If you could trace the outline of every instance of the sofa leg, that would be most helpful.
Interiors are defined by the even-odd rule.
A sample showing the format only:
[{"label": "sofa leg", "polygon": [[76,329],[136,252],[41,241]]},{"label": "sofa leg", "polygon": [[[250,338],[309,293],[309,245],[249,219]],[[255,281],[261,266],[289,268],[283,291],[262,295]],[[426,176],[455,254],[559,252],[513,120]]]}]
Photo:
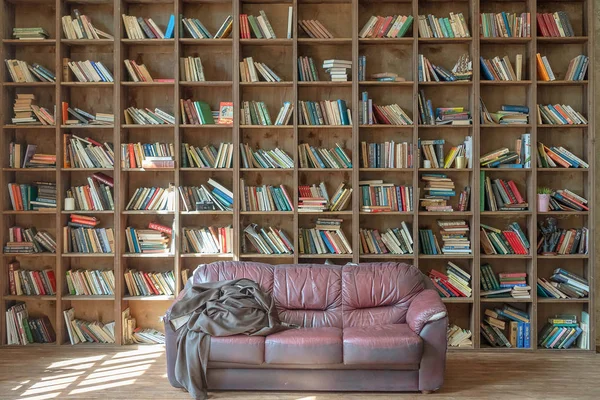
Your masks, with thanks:
[{"label": "sofa leg", "polygon": [[424,394],[430,394],[434,392],[435,391],[429,390],[422,390],[421,393]]}]

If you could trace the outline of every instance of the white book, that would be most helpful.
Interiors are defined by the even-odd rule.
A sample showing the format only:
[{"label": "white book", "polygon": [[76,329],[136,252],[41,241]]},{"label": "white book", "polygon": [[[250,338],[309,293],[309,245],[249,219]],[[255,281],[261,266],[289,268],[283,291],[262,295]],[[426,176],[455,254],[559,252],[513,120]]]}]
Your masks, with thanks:
[{"label": "white book", "polygon": [[291,5],[288,10],[288,18],[287,35],[287,39],[291,39],[292,38],[293,16],[293,8]]}]

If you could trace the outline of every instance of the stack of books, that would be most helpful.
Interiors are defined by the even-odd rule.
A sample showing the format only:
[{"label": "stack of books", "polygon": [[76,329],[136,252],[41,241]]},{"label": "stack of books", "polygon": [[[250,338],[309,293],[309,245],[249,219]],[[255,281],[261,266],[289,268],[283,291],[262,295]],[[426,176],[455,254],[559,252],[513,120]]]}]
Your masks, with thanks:
[{"label": "stack of books", "polygon": [[360,229],[360,241],[361,245],[360,250],[361,254],[395,254],[399,255],[406,254],[413,254],[413,244],[412,233],[407,224],[402,220],[401,227],[395,228],[388,228],[385,232],[381,233],[376,229]]},{"label": "stack of books", "polygon": [[[73,75],[77,80],[79,82],[114,82],[114,78],[110,70],[99,61],[92,61],[88,60],[84,61],[72,61],[67,58],[63,58],[63,67],[68,66]],[[68,71],[64,74],[67,79],[71,82],[72,78]]]},{"label": "stack of books", "polygon": [[248,242],[255,252],[259,254],[294,254],[294,249],[293,242],[289,238],[287,234],[282,229],[270,227],[266,228],[262,228],[256,224],[249,224],[244,230],[244,234],[247,241],[243,241],[242,246],[242,252],[248,255],[251,251]]},{"label": "stack of books", "polygon": [[[519,149],[515,149],[518,151],[510,151],[507,147],[498,149],[497,149],[485,154],[480,157],[480,166],[483,168],[525,168],[522,163],[518,162],[523,158],[518,153]],[[527,136],[526,140],[530,140],[530,136]],[[528,141],[525,143],[529,143]]]},{"label": "stack of books", "polygon": [[472,289],[470,283],[471,275],[457,266],[457,265],[450,261],[448,261],[446,267],[446,274],[433,269],[429,271],[429,276],[431,279],[434,286],[440,295],[440,296],[445,298],[454,297],[472,297]]},{"label": "stack of books", "polygon": [[137,188],[126,206],[125,210],[141,210],[164,211],[175,211],[175,187],[170,184],[168,188],[152,187],[143,187]]},{"label": "stack of books", "polygon": [[439,65],[434,64],[427,58],[423,55],[419,53],[418,76],[420,82],[425,82],[434,81],[438,82],[443,81],[458,81],[471,80],[472,76],[472,65],[469,54],[464,54],[460,56],[453,68],[449,70]]},{"label": "stack of books", "polygon": [[502,105],[500,110],[490,113],[481,99],[480,98],[481,110],[480,116],[482,124],[492,125],[496,124],[505,125],[509,124],[514,125],[524,125],[529,123],[529,107],[520,105]]},{"label": "stack of books", "polygon": [[538,254],[542,254],[546,253],[563,255],[572,254],[588,254],[589,248],[589,229],[585,227],[576,229],[565,229],[549,226],[544,226],[544,222],[538,221],[540,237],[537,248]]},{"label": "stack of books", "polygon": [[502,179],[496,179],[492,180],[489,176],[485,176],[485,171],[481,171],[482,182],[480,190],[484,192],[483,196],[485,200],[484,205],[484,211],[527,211],[529,208],[527,201],[523,198],[514,181],[512,180],[507,181]]},{"label": "stack of books", "polygon": [[525,312],[508,305],[504,305],[503,308],[486,309],[484,315],[484,321],[481,322],[481,335],[489,344],[495,347],[522,348],[531,348],[531,327],[529,314]]},{"label": "stack of books", "polygon": [[537,120],[538,124],[563,125],[574,125],[587,124],[588,120],[580,113],[568,105],[562,105],[558,104],[552,105],[550,104],[546,105],[538,104],[537,109]]},{"label": "stack of books", "polygon": [[381,212],[395,212],[393,211],[408,212],[413,211],[413,186],[396,185],[392,183],[386,183],[382,180],[368,180],[359,182],[361,194],[360,211],[372,213]]},{"label": "stack of books", "polygon": [[63,253],[114,253],[115,246],[114,241],[114,233],[112,228],[93,228],[101,222],[97,218],[76,214],[71,214],[67,226],[63,227]]},{"label": "stack of books", "polygon": [[516,298],[530,298],[530,292],[531,288],[527,283],[526,276],[528,275],[524,272],[510,273],[501,273],[496,276],[490,264],[486,263],[481,265],[480,272],[480,281],[482,290],[480,293],[481,297],[490,298],[505,298],[509,297]]},{"label": "stack of books", "polygon": [[484,224],[480,224],[481,228],[481,238],[480,236],[481,247],[486,255],[491,255],[495,254],[506,255],[510,254],[525,255],[529,254],[530,244],[525,234],[517,222],[511,222],[504,231]]},{"label": "stack of books", "polygon": [[497,56],[491,59],[485,59],[484,57],[480,57],[480,61],[482,76],[485,80],[496,81],[521,81],[523,68],[523,59],[522,54],[517,54],[515,57],[515,68],[514,68],[508,56],[501,58]]},{"label": "stack of books", "polygon": [[413,167],[413,145],[407,142],[397,143],[393,140],[380,143],[373,143],[361,142],[361,168],[393,168],[404,169]]},{"label": "stack of books", "polygon": [[454,13],[450,12],[449,18],[438,18],[431,14],[426,15],[419,15],[418,23],[419,37],[424,38],[449,38],[470,37],[470,32],[465,18],[462,13]]},{"label": "stack of books", "polygon": [[442,238],[443,246],[441,249],[441,254],[471,254],[471,250],[469,236],[469,229],[468,222],[464,220],[438,220],[437,223],[440,229],[439,232]]},{"label": "stack of books", "polygon": [[73,198],[75,203],[75,210],[86,211],[101,211],[114,210],[114,197],[112,191],[114,184],[113,178],[102,173],[95,173],[87,179],[88,184],[83,186],[74,186],[66,190],[66,198]]},{"label": "stack of books", "polygon": [[568,349],[579,343],[578,340],[584,331],[577,320],[577,316],[573,314],[569,314],[567,315],[556,315],[553,317],[548,318],[547,323],[540,332],[538,340],[538,345],[548,349]]},{"label": "stack of books", "polygon": [[174,39],[175,17],[172,13],[165,31],[164,33],[151,18],[146,18],[130,16],[123,14],[122,16],[126,33],[128,39],[135,39],[139,40],[144,39]]},{"label": "stack of books", "polygon": [[588,200],[577,194],[567,189],[563,189],[561,190],[557,190],[552,192],[549,206],[551,211],[589,211],[589,207]]},{"label": "stack of books", "polygon": [[553,146],[549,147],[538,141],[537,150],[538,148],[537,157],[537,166],[540,168],[589,168],[589,164],[581,159],[565,148]]},{"label": "stack of books", "polygon": [[44,231],[37,231],[36,227],[26,228],[16,227],[9,228],[8,242],[4,245],[4,253],[11,254],[24,254],[48,252],[52,253],[56,253],[56,240],[48,233]]},{"label": "stack of books", "polygon": [[115,343],[115,321],[104,324],[98,321],[88,321],[77,319],[75,319],[75,308],[71,308],[62,312],[63,314],[69,337],[71,345],[88,342],[91,343]]},{"label": "stack of books", "polygon": [[270,82],[281,82],[281,78],[270,68],[264,63],[254,61],[252,57],[245,57],[240,64],[240,74],[241,82],[259,82],[262,76],[263,81]]},{"label": "stack of books", "polygon": [[304,56],[300,56],[298,59],[298,81],[319,81],[318,71],[316,67],[312,57]]},{"label": "stack of books", "polygon": [[396,104],[386,105],[378,105],[373,103],[372,99],[368,98],[368,92],[362,92],[361,100],[359,102],[359,107],[361,111],[359,115],[359,124],[364,125],[375,125],[379,124],[390,125],[412,125],[413,121],[403,109]]},{"label": "stack of books", "polygon": [[129,296],[146,296],[161,295],[172,296],[175,292],[175,283],[173,271],[161,272],[148,272],[138,271],[134,269],[127,269],[124,274],[125,284],[126,282],[127,292]]},{"label": "stack of books", "polygon": [[11,306],[6,311],[6,323],[7,345],[27,345],[33,343],[54,343],[56,340],[56,334],[48,316],[37,317],[29,317],[26,303],[19,302]]},{"label": "stack of books", "polygon": [[310,38],[327,39],[335,38],[324,26],[320,21],[316,20],[298,20],[298,25]]},{"label": "stack of books", "polygon": [[11,295],[44,296],[53,296],[56,292],[56,282],[54,270],[50,268],[42,270],[30,270],[20,269],[20,263],[17,261],[13,261],[8,264],[8,274],[9,292]]},{"label": "stack of books", "polygon": [[200,125],[211,125],[215,124],[215,120],[209,104],[203,101],[194,101],[190,99],[185,100],[181,98],[180,103],[181,115],[183,124]]},{"label": "stack of books", "polygon": [[343,220],[334,218],[318,218],[314,228],[299,228],[299,242],[300,254],[352,254],[352,249],[351,244],[347,239],[341,227]]},{"label": "stack of books", "polygon": [[359,34],[359,38],[397,38],[404,37],[411,27],[414,19],[412,15],[405,16],[401,15],[395,15],[393,16],[388,16],[384,17],[380,16],[371,16],[360,31]]},{"label": "stack of books", "polygon": [[70,270],[66,271],[66,281],[69,294],[75,296],[82,296],[99,295],[110,296],[114,295],[115,285],[115,280],[113,270],[95,270],[81,269],[79,270]]},{"label": "stack of books", "polygon": [[131,124],[142,125],[153,125],[174,124],[175,120],[174,116],[156,107],[154,111],[148,108],[143,109],[134,107],[130,107],[124,110],[125,123],[129,125]]},{"label": "stack of books", "polygon": [[27,145],[25,155],[22,151],[22,145],[17,143],[11,142],[9,145],[9,168],[52,168],[56,166],[56,155],[39,153],[37,151],[37,145]]},{"label": "stack of books", "polygon": [[123,343],[124,344],[165,344],[165,337],[164,333],[151,328],[144,329],[136,326],[136,319],[131,316],[129,307],[122,312]]},{"label": "stack of books", "polygon": [[[62,124],[71,126],[74,125],[100,125],[109,126],[114,124],[114,115],[109,113],[97,113],[94,115],[77,107],[71,108],[67,102],[61,102],[62,112]],[[69,119],[69,115],[75,118],[73,119]]]},{"label": "stack of books", "polygon": [[274,186],[270,185],[254,186],[247,186],[244,179],[240,179],[240,198],[242,207],[242,211],[293,211],[294,209],[293,202],[284,185]]},{"label": "stack of books", "polygon": [[330,76],[332,81],[348,81],[348,70],[350,70],[352,66],[352,61],[350,60],[329,59],[323,61],[323,67]]},{"label": "stack of books", "polygon": [[55,82],[56,78],[53,72],[37,63],[30,64],[24,61],[13,59],[7,59],[5,62],[12,81],[17,83],[32,82]]},{"label": "stack of books", "polygon": [[436,108],[435,113],[434,113],[431,100],[425,98],[424,90],[420,90],[418,98],[419,108],[419,123],[423,125],[471,125],[471,113],[463,107],[448,107]]},{"label": "stack of books", "polygon": [[339,169],[352,168],[352,163],[350,157],[347,155],[345,150],[337,143],[335,148],[330,149],[324,148],[316,148],[306,143],[298,145],[300,168],[306,168]]},{"label": "stack of books", "polygon": [[14,38],[21,40],[43,40],[49,38],[49,34],[44,28],[40,27],[32,27],[28,28],[13,28],[12,32]]},{"label": "stack of books", "polygon": [[589,56],[583,55],[579,55],[570,61],[567,71],[565,75],[564,80],[569,81],[580,81],[585,80],[588,67],[589,63]]},{"label": "stack of books", "polygon": [[554,13],[537,13],[537,25],[539,34],[544,37],[573,37],[575,34],[568,15],[565,11],[559,11]]},{"label": "stack of books", "polygon": [[89,16],[80,14],[79,9],[73,9],[72,15],[66,15],[61,18],[63,32],[66,39],[86,39],[90,40],[97,39],[114,39],[113,36],[94,27]]},{"label": "stack of books", "polygon": [[180,58],[180,80],[188,82],[202,82],[206,80],[205,77],[202,62],[200,57],[193,57],[189,56]]},{"label": "stack of books", "polygon": [[241,159],[242,163],[242,168],[263,168],[274,169],[278,168],[283,169],[290,169],[294,168],[294,162],[292,157],[283,150],[277,148],[269,150],[261,149],[254,150],[247,144],[240,144]]},{"label": "stack of books", "polygon": [[150,222],[147,229],[138,229],[131,227],[127,227],[125,231],[128,251],[130,253],[142,253],[146,254],[169,253],[171,250],[171,243],[172,229],[158,223]]},{"label": "stack of books", "polygon": [[13,210],[17,211],[44,210],[56,209],[56,184],[48,182],[36,181],[31,184],[26,184],[8,183],[8,189],[11,205]]},{"label": "stack of books", "polygon": [[[447,202],[456,195],[454,182],[446,174],[440,173],[423,173],[421,176],[421,181],[425,182],[424,190],[426,193],[421,200],[421,206],[425,208],[428,211],[453,211],[452,206],[448,205]],[[442,200],[444,204],[436,204],[435,200]]]},{"label": "stack of books", "polygon": [[300,118],[299,123],[300,125],[319,126],[327,125],[344,126],[348,126],[352,125],[352,121],[351,112],[344,100],[339,99],[337,100],[328,100],[316,102],[310,101],[299,101]]},{"label": "stack of books", "polygon": [[108,168],[112,169],[114,166],[114,152],[113,143],[107,142],[101,143],[89,137],[82,138],[72,134],[65,134],[63,137],[64,153],[63,168]]},{"label": "stack of books", "polygon": [[125,143],[121,144],[121,167],[125,169],[144,168],[175,168],[174,157],[174,148],[172,143],[147,143],[143,144],[139,142],[137,143]]},{"label": "stack of books", "polygon": [[536,56],[537,72],[538,79],[542,81],[553,81],[557,79],[546,56],[541,56],[541,54],[537,52]]},{"label": "stack of books", "polygon": [[215,210],[226,211],[231,211],[233,206],[233,192],[214,179],[209,178],[207,183],[214,188],[210,190],[204,185],[188,187],[184,186],[179,186],[178,190],[181,197],[180,208],[185,211],[211,211]]},{"label": "stack of books", "polygon": [[481,13],[480,18],[480,33],[481,37],[531,37],[531,18],[530,13],[519,13],[501,12],[499,13]]},{"label": "stack of books", "polygon": [[549,280],[542,278],[538,278],[537,285],[537,292],[539,297],[548,298],[566,299],[570,298],[574,299],[581,298],[587,298],[589,295],[590,289],[588,280],[582,276],[568,271],[562,268],[556,268]]},{"label": "stack of books", "polygon": [[[249,39],[253,37],[259,39],[275,39],[276,36],[264,10],[259,10],[260,15],[256,17],[254,15],[240,14],[240,39]],[[290,23],[288,20],[288,26]],[[288,30],[289,32],[289,25]]]},{"label": "stack of books", "polygon": [[182,253],[213,254],[228,254],[232,253],[233,245],[233,230],[232,226],[219,227],[211,226],[212,227],[194,228],[183,228]]},{"label": "stack of books", "polygon": [[14,116],[11,120],[14,125],[55,125],[55,120],[54,113],[50,113],[46,108],[37,106],[34,103],[36,99],[34,94],[17,93],[13,106]]},{"label": "stack of books", "polygon": [[218,145],[218,149],[211,144],[203,147],[195,146],[186,143],[182,143],[181,154],[181,166],[184,168],[216,168],[220,169],[229,168],[233,168],[233,157],[234,147],[232,143],[223,143],[223,142]]},{"label": "stack of books", "polygon": [[318,185],[300,185],[298,188],[299,197],[298,202],[298,212],[305,212],[341,211],[345,210],[351,199],[352,188],[350,188],[346,182],[341,182],[334,192],[334,194],[330,199],[323,181]]},{"label": "stack of books", "polygon": [[447,339],[449,347],[459,347],[468,348],[473,346],[472,337],[472,333],[470,330],[461,328],[454,324],[450,324],[447,331]]},{"label": "stack of books", "polygon": [[196,39],[217,39],[228,38],[232,31],[233,21],[233,17],[230,15],[228,15],[217,31],[213,36],[199,20],[195,18],[181,18],[181,24],[190,37]]}]

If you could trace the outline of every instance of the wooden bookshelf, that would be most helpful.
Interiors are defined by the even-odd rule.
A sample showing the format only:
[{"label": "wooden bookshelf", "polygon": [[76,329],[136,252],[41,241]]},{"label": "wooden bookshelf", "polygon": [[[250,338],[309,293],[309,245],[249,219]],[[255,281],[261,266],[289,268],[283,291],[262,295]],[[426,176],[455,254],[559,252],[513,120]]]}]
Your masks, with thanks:
[{"label": "wooden bookshelf", "polygon": [[[479,325],[485,308],[503,304],[501,299],[479,299],[480,263],[489,262],[496,272],[526,272],[533,288],[530,300],[507,299],[507,303],[529,312],[532,323],[532,350],[537,350],[537,335],[548,315],[586,311],[591,315],[590,351],[595,351],[595,292],[586,299],[537,299],[535,284],[538,276],[547,277],[559,266],[587,277],[594,287],[595,248],[586,256],[486,256],[479,251],[479,223],[501,226],[516,220],[525,228],[530,242],[536,243],[538,221],[546,216],[537,212],[536,187],[573,188],[595,205],[595,181],[593,68],[588,68],[588,79],[576,82],[538,82],[534,55],[538,52],[548,55],[556,72],[563,75],[571,58],[584,53],[593,60],[593,1],[499,0],[462,1],[282,0],[277,1],[177,0],[44,0],[20,1],[2,0],[0,59],[15,58],[53,68],[58,82],[17,84],[10,81],[4,62],[0,66],[1,167],[0,185],[37,180],[55,181],[59,192],[57,212],[13,212],[5,188],[0,200],[2,215],[0,241],[4,246],[10,226],[36,226],[55,235],[59,249],[56,254],[3,255],[0,270],[0,345],[6,344],[5,309],[17,299],[26,302],[31,313],[48,315],[57,333],[57,345],[69,344],[62,311],[75,306],[76,318],[116,322],[116,344],[122,344],[120,312],[128,307],[140,326],[162,329],[159,319],[172,301],[172,296],[141,297],[127,296],[123,273],[128,267],[146,271],[174,271],[178,291],[182,289],[181,270],[192,271],[198,264],[222,260],[251,260],[270,263],[323,263],[326,259],[341,265],[350,262],[395,260],[415,264],[425,273],[434,268],[442,272],[448,259],[472,273],[473,297],[444,299],[452,322],[473,331],[473,350],[518,351],[514,349],[489,349],[480,338]],[[319,213],[291,212],[241,212],[237,205],[232,212],[170,212],[124,211],[130,197],[138,186],[194,185],[213,177],[233,190],[235,202],[239,202],[239,178],[251,183],[285,184],[297,210],[299,184],[347,181],[354,190],[350,206],[344,211]],[[115,211],[80,213],[99,217],[103,226],[115,229],[116,254],[62,254],[62,230],[71,212],[62,211],[66,188],[81,183],[96,170],[114,177]],[[473,168],[425,171],[417,165],[409,169],[359,168],[359,142],[406,141],[416,146],[418,138],[444,138],[448,144],[460,144],[466,135],[473,136]],[[240,252],[244,227],[250,222],[284,228],[298,249],[298,227],[310,227],[320,215],[344,218],[343,229],[354,250],[353,255],[266,255]],[[540,141],[566,145],[590,164],[590,169],[540,169],[533,161],[530,169],[504,170],[479,168],[479,155],[503,146],[513,147],[516,136],[531,132],[531,144]],[[450,12],[462,12],[467,18],[472,38],[444,39],[420,39],[416,20],[406,37],[395,39],[359,39],[357,34],[371,15],[446,15]],[[84,109],[115,113],[114,126],[15,126],[10,123],[14,93],[35,93],[39,104],[49,108],[66,100]],[[527,104],[534,119],[536,103],[563,103],[572,105],[589,119],[589,125],[569,127],[531,124],[518,126],[482,126],[479,122],[479,97],[492,109],[501,103]],[[215,40],[192,39],[175,29],[173,40],[127,40],[121,14],[151,17],[164,28],[170,14],[199,18],[213,34],[228,14],[235,18],[231,38]],[[459,185],[471,185],[472,193],[468,212],[431,213],[418,210],[419,175],[423,172],[448,172]],[[465,219],[469,221],[472,256],[418,255],[418,229],[428,227],[435,230],[437,219]],[[364,179],[378,179],[414,187],[414,211],[377,214],[360,212],[358,182]],[[62,169],[62,136],[68,132],[114,142],[115,169]],[[521,213],[479,212],[480,172],[514,180],[525,192],[531,211]],[[359,255],[359,228],[385,229],[398,226],[404,220],[413,230],[415,255]],[[120,144],[137,141],[174,143],[176,168],[162,170],[125,169],[120,166]],[[127,253],[124,229],[129,226],[142,227],[152,221],[174,226],[175,253],[158,257]],[[230,224],[234,227],[233,254],[182,254],[180,237],[183,228]],[[50,266],[55,270],[58,288],[55,296],[8,296],[7,264],[17,259],[23,268],[40,269]],[[345,99],[352,112],[352,126],[300,126],[297,121],[298,100]],[[233,168],[219,169],[180,168],[180,143],[204,145],[223,141],[235,145]],[[531,12],[531,38],[479,38],[479,12]],[[115,296],[70,296],[66,288],[65,273],[69,268],[114,269],[116,283]],[[469,53],[474,66],[472,82],[417,82],[418,54],[430,55],[446,67],[452,66],[461,53]],[[304,143],[327,147],[341,141],[352,157],[353,169],[298,169],[297,144]],[[434,107],[466,105],[474,117],[472,126],[418,126],[418,104],[414,101],[420,89],[434,99]],[[207,101],[214,111],[221,101],[233,101],[235,110],[234,126],[181,124],[179,98]],[[298,56],[310,56],[319,64],[328,57],[353,60],[350,82],[298,82]],[[398,103],[415,121],[414,126],[358,125],[360,93],[365,90],[380,104]],[[284,100],[296,104],[291,126],[240,126],[238,107],[243,100],[264,100],[274,116]],[[280,147],[293,156],[296,169],[241,169],[239,145],[247,142],[254,146]],[[480,80],[479,56],[524,54],[524,80],[519,82],[493,82]],[[100,60],[113,72],[114,84],[62,82],[62,58]],[[8,145],[13,140],[36,145],[42,150],[57,154],[57,167],[34,170],[8,168]],[[93,24],[114,36],[114,40],[65,40],[60,18],[76,8],[92,19]],[[535,12],[565,10],[569,15],[577,37],[537,38]],[[277,40],[239,39],[239,14],[255,14],[264,9],[277,35]],[[176,115],[175,125],[149,126],[125,125],[123,110],[129,106],[161,108]],[[238,62],[249,56],[272,67],[285,81],[278,83],[241,83]],[[131,83],[123,62],[126,58],[145,63],[154,77],[174,79],[174,83]],[[179,57],[201,56],[207,82],[184,82],[179,75]],[[595,238],[595,207],[588,212],[549,213],[567,226],[587,226]],[[406,78],[405,82],[358,81],[358,56],[367,55],[367,75],[390,70]],[[317,18],[335,35],[335,39],[310,39],[297,28],[296,20]],[[12,27],[43,26],[50,34],[49,40],[35,41],[12,40]],[[293,39],[285,39],[289,6],[293,7]],[[326,77],[318,64],[321,80]]]}]

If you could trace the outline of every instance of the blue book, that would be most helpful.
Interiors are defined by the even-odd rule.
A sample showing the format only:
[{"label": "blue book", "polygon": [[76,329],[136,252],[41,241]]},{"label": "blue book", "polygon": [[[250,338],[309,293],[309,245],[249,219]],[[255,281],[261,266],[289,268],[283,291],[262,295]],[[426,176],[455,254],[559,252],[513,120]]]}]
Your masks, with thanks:
[{"label": "blue book", "polygon": [[525,348],[529,348],[531,347],[530,338],[531,340],[530,328],[531,324],[529,323],[523,323],[524,337],[523,347]]},{"label": "blue book", "polygon": [[91,61],[90,63],[96,72],[100,77],[102,82],[107,82],[107,80],[104,76],[100,69],[97,67],[95,62]]},{"label": "blue book", "polygon": [[503,169],[515,169],[524,168],[523,164],[500,164],[496,167],[498,168]]},{"label": "blue book", "polygon": [[429,119],[427,123],[433,125],[435,124],[434,115],[432,104],[431,100],[427,100],[427,111]]},{"label": "blue book", "polygon": [[211,192],[218,194],[220,198],[221,197],[225,199],[230,203],[232,204],[233,202],[233,198],[232,198],[227,194],[223,192],[217,188],[213,188],[213,191]]},{"label": "blue book", "polygon": [[140,208],[140,210],[145,210],[147,206],[152,198],[157,189],[153,187],[147,195],[145,199]]},{"label": "blue book", "polygon": [[174,38],[173,33],[174,35],[175,20],[175,16],[172,14],[171,14],[164,37],[166,38],[164,39],[170,39]]},{"label": "blue book", "polygon": [[522,322],[518,322],[517,329],[517,348],[523,348],[524,346],[524,323]]},{"label": "blue book", "polygon": [[135,229],[131,227],[130,229],[131,239],[132,237],[132,242],[134,249],[133,249],[135,253],[140,253],[141,251],[139,246],[139,242],[137,241],[137,237],[135,233]]},{"label": "blue book", "polygon": [[319,231],[319,233],[324,243],[328,249],[330,253],[335,254],[336,254],[336,252],[334,248],[325,234],[325,232],[321,231]]},{"label": "blue book", "polygon": [[509,21],[508,23],[507,13],[505,12],[501,12],[501,15],[504,21],[505,26],[507,31],[508,37],[512,37],[510,26]]},{"label": "blue book", "polygon": [[502,111],[514,112],[525,113],[529,113],[529,107],[527,106],[513,105],[502,105]]},{"label": "blue book", "polygon": [[553,147],[550,149],[570,164],[575,168],[578,168],[580,165],[581,164],[574,159],[560,152],[556,147]]},{"label": "blue book", "polygon": [[427,233],[432,251],[433,256],[438,254],[437,249],[435,245],[435,239],[431,230],[428,230]]},{"label": "blue book", "polygon": [[342,125],[350,125],[350,122],[348,118],[346,101],[339,99],[337,101],[338,107],[340,114]]},{"label": "blue book", "polygon": [[582,329],[578,327],[575,327],[576,331],[574,335],[570,336],[572,337],[566,341],[562,346],[562,348],[566,348],[564,349],[570,348],[571,345],[575,342],[582,332]]},{"label": "blue book", "polygon": [[564,125],[568,124],[568,121],[563,117],[561,113],[560,113],[555,109],[553,105],[549,104],[548,107],[555,117],[559,119]]},{"label": "blue book", "polygon": [[487,64],[485,63],[485,59],[481,56],[480,55],[480,60],[481,70],[487,80],[495,80],[494,76],[491,73],[488,68]]}]

